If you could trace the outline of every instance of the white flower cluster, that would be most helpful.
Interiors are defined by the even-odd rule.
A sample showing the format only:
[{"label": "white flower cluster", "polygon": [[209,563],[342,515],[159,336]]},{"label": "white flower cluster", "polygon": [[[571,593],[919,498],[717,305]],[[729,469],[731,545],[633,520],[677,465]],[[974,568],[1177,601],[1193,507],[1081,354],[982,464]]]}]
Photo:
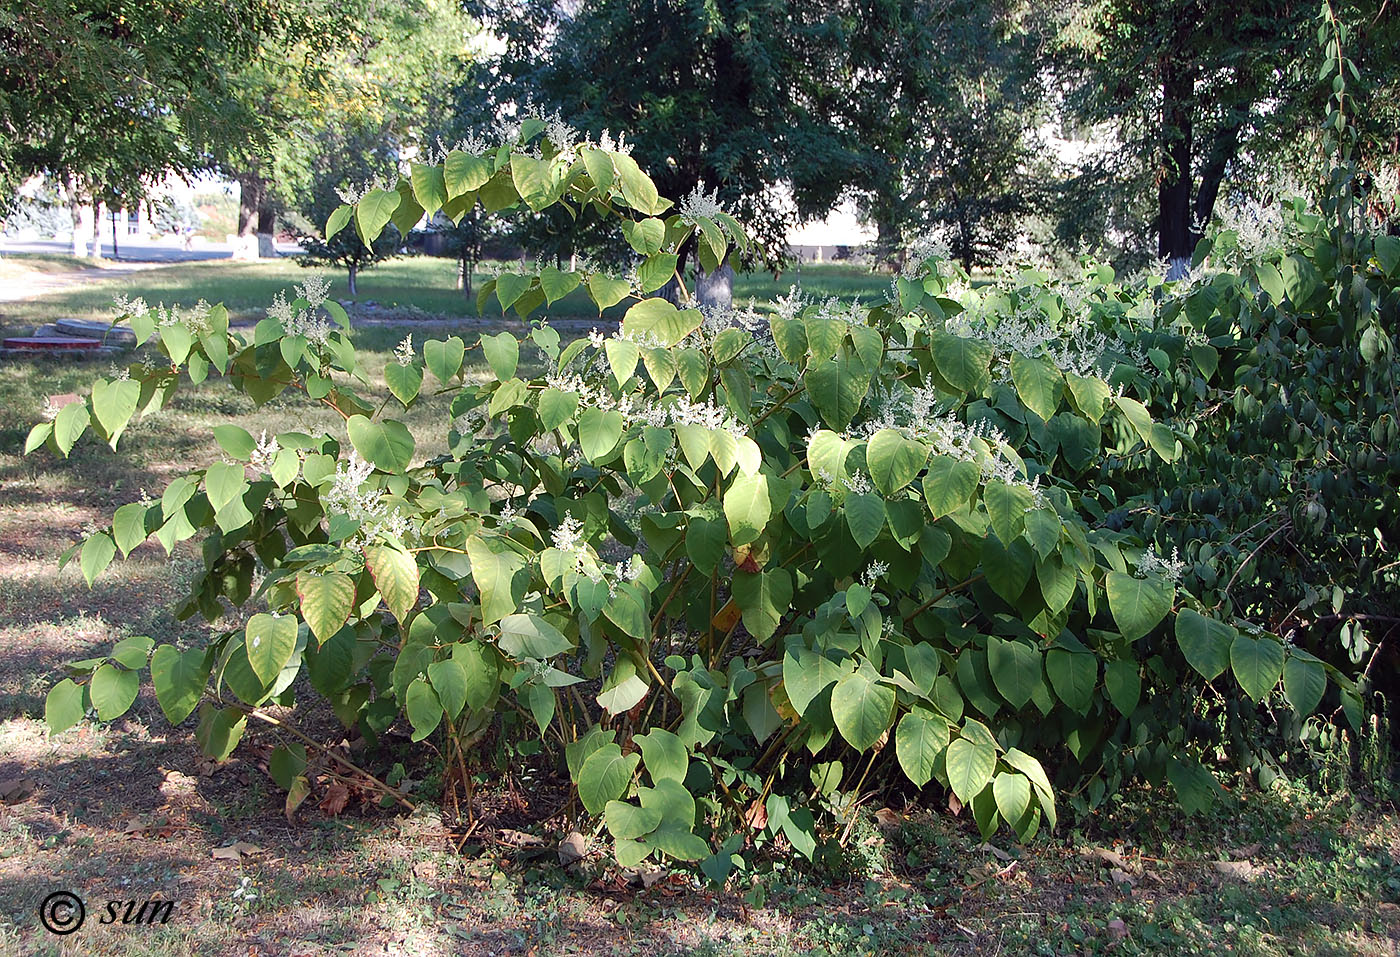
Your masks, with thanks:
[{"label": "white flower cluster", "polygon": [[1179,550],[1174,547],[1170,558],[1162,558],[1150,548],[1143,552],[1135,570],[1136,577],[1143,578],[1157,576],[1173,582],[1179,581],[1187,563],[1180,558]]},{"label": "white flower cluster", "polygon": [[212,308],[207,301],[200,299],[196,304],[183,318],[184,323],[194,335],[200,337],[210,334],[212,330],[212,325],[209,316]]},{"label": "white flower cluster", "polygon": [[1279,201],[1263,202],[1255,200],[1244,200],[1227,206],[1219,215],[1221,228],[1235,232],[1240,255],[1243,260],[1256,263],[1267,254],[1282,247],[1286,237],[1287,227]]},{"label": "white flower cluster", "polygon": [[634,262],[628,269],[627,274],[623,277],[628,285],[628,290],[629,294],[639,299],[644,298],[648,295],[643,289],[643,285],[639,270],[640,262]]},{"label": "white flower cluster", "polygon": [[752,300],[744,310],[722,305],[703,305],[699,308],[703,316],[701,325],[692,335],[704,342],[710,342],[720,333],[731,328],[740,328],[756,336],[761,336],[767,333],[769,327],[768,320],[757,311]]},{"label": "white flower cluster", "polygon": [[1005,247],[998,251],[992,269],[998,287],[1006,289],[1015,288],[1023,271],[1027,268],[1045,271],[1051,266],[1042,252],[1033,254],[1010,247]]},{"label": "white flower cluster", "polygon": [[625,394],[615,398],[605,386],[594,387],[578,375],[561,376],[552,375],[546,380],[549,387],[579,395],[581,407],[620,412],[626,426],[641,424],[662,428],[685,424],[699,425],[709,429],[728,431],[737,438],[744,437],[747,433],[732,417],[727,410],[717,406],[709,399],[704,405],[695,403],[683,395],[670,395],[654,402],[640,394]]},{"label": "white flower cluster", "polygon": [[868,588],[873,589],[879,580],[887,573],[889,568],[888,563],[876,560],[872,562],[863,573],[861,577],[861,583]]},{"label": "white flower cluster", "polygon": [[114,362],[109,365],[109,377],[114,381],[126,381],[130,379],[130,373],[129,368],[118,367]]},{"label": "white flower cluster", "polygon": [[628,582],[638,581],[645,567],[645,563],[640,553],[635,553],[626,560],[618,563],[615,567],[616,574],[620,580]]},{"label": "white flower cluster", "polygon": [[415,357],[415,353],[411,333],[400,342],[394,351],[394,357],[398,365],[407,367],[412,364]]},{"label": "white flower cluster", "polygon": [[269,438],[267,432],[263,430],[259,441],[250,455],[249,466],[258,473],[264,473],[270,470],[280,447],[275,437]]},{"label": "white flower cluster", "polygon": [[[547,114],[535,104],[527,103],[521,113],[510,115],[502,114],[495,119],[489,135],[473,135],[458,143],[454,148],[478,156],[493,152],[501,146],[517,149],[522,136],[524,121],[528,119],[540,120],[544,125],[544,138],[548,140],[561,160],[570,164],[576,159],[580,149],[591,144],[579,131],[566,122],[557,110]],[[538,158],[543,156],[540,146],[525,149],[526,154]]]},{"label": "white flower cluster", "polygon": [[584,550],[585,544],[582,537],[582,522],[567,514],[551,532],[551,540],[554,547],[562,552],[579,554]]},{"label": "white flower cluster", "polygon": [[[545,123],[545,136],[563,158],[572,163],[583,147],[593,147],[603,151],[629,155],[634,151],[632,144],[627,143],[624,134],[615,139],[607,128],[595,139],[584,136],[565,121],[559,113],[545,114],[533,105],[526,107],[524,118],[537,118]],[[441,165],[449,152],[456,151],[479,157],[495,152],[502,145],[513,147],[518,144],[522,129],[521,118],[502,115],[495,120],[489,132],[473,132],[448,146],[440,137],[424,152],[424,162],[428,165]],[[533,153],[539,155],[537,148]]]},{"label": "white flower cluster", "polygon": [[500,144],[481,134],[472,133],[453,144],[452,149],[475,156],[481,156],[495,149]]},{"label": "white flower cluster", "polygon": [[338,462],[334,483],[323,496],[322,503],[327,514],[339,514],[361,523],[355,537],[358,541],[368,542],[382,536],[405,540],[411,529],[411,524],[398,508],[390,509],[385,501],[386,493],[379,489],[363,489],[373,470],[372,466],[360,459],[358,453],[352,451],[348,462]]},{"label": "white flower cluster", "polygon": [[1196,266],[1188,268],[1187,272],[1177,279],[1172,281],[1172,294],[1179,298],[1185,298],[1195,291],[1211,283],[1221,270],[1213,268],[1208,260]]},{"label": "white flower cluster", "polygon": [[[940,414],[938,392],[932,387],[917,386],[900,393],[888,393],[879,398],[875,412],[855,429],[854,437],[867,439],[882,429],[894,429],[906,437],[929,445],[934,455],[943,455],[978,465],[983,481],[998,480],[1010,485],[1021,485],[1031,490],[1038,504],[1043,494],[1037,480],[1026,481],[1016,462],[1004,453],[1010,448],[1006,436],[984,419],[968,424],[950,414]],[[862,475],[860,482],[868,492],[868,485]],[[848,489],[855,491],[851,482],[846,482]]]},{"label": "white flower cluster", "polygon": [[552,546],[572,559],[574,570],[587,576],[593,582],[607,581],[610,597],[615,596],[618,582],[637,582],[645,568],[645,563],[641,553],[635,553],[611,566],[598,560],[592,552],[583,536],[583,524],[572,516],[565,515],[551,532]]},{"label": "white flower cluster", "polygon": [[304,282],[295,286],[295,290],[298,297],[307,301],[309,309],[314,310],[318,309],[327,301],[331,283],[330,279],[322,275],[310,274]]},{"label": "white flower cluster", "polygon": [[149,311],[149,307],[144,299],[140,297],[131,300],[124,295],[119,294],[114,299],[117,316],[124,317],[142,315]]},{"label": "white flower cluster", "polygon": [[1058,295],[1061,301],[1064,314],[1069,317],[1080,318],[1086,318],[1091,308],[1091,295],[1089,290],[1082,284],[1057,280],[1051,286],[1052,290]]},{"label": "white flower cluster", "polygon": [[432,143],[425,145],[421,154],[421,162],[429,166],[441,166],[445,161],[448,153],[454,149],[461,149],[462,141],[452,146],[447,145],[441,137],[437,135]]},{"label": "white flower cluster", "polygon": [[[266,312],[267,316],[279,322],[287,335],[300,335],[315,345],[325,347],[332,329],[330,323],[316,312],[314,307],[295,314],[292,306],[286,299],[284,292],[279,290]],[[309,301],[300,287],[298,292]]]},{"label": "white flower cluster", "polygon": [[1081,377],[1096,375],[1104,370],[1109,344],[1108,337],[1086,321],[1078,321],[1067,327],[1064,335],[1045,344],[1045,356],[1058,368]]},{"label": "white flower cluster", "polygon": [[996,357],[1007,358],[1015,352],[1026,356],[1038,356],[1048,342],[1060,336],[1061,332],[1034,304],[1025,304],[1009,315],[989,316],[982,310],[964,312],[946,322],[944,330],[963,338],[977,339],[992,345]]},{"label": "white flower cluster", "polygon": [[212,307],[203,299],[199,300],[194,307],[182,314],[178,308],[174,306],[167,308],[163,302],[152,309],[143,299],[127,300],[119,296],[116,301],[118,314],[123,317],[153,312],[158,327],[171,327],[183,324],[194,336],[205,336],[213,330],[208,316]]},{"label": "white flower cluster", "polygon": [[682,219],[686,222],[695,225],[698,218],[702,217],[711,219],[724,210],[718,200],[718,191],[708,194],[704,191],[703,184],[697,184],[691,193],[681,199],[678,210]]},{"label": "white flower cluster", "polygon": [[[502,145],[513,146],[520,141],[522,130],[522,121],[514,117],[502,115],[497,117],[492,126],[491,133],[496,146]],[[528,112],[534,112],[531,107]],[[494,149],[495,145],[487,148]]]},{"label": "white flower cluster", "polygon": [[581,407],[620,412],[628,426],[639,423],[662,428],[683,424],[696,424],[711,429],[723,429],[738,438],[747,435],[747,431],[735,421],[727,410],[717,406],[710,400],[703,405],[695,403],[683,395],[670,395],[654,401],[641,393],[613,396],[606,383],[606,367],[600,352],[609,339],[635,344],[641,348],[661,348],[663,343],[650,334],[625,333],[619,328],[610,338],[595,328],[589,332],[589,344],[599,352],[588,375],[598,372],[599,385],[593,385],[584,376],[551,374],[546,385],[559,390],[579,394]]},{"label": "white flower cluster", "polygon": [[944,295],[966,306],[977,301],[973,287],[964,279],[959,277],[950,281],[945,288]]},{"label": "white flower cluster", "polygon": [[291,304],[287,301],[284,291],[278,290],[266,311],[267,317],[278,321],[287,330],[294,321],[294,316]]},{"label": "white flower cluster", "polygon": [[[1032,358],[1045,358],[1060,369],[1081,376],[1097,375],[1103,368],[1110,344],[1108,337],[1097,329],[1086,317],[1070,311],[1071,305],[1067,303],[1067,319],[1061,323],[1052,322],[1035,302],[1025,302],[1011,315],[992,315],[995,307],[985,300],[976,300],[968,310],[947,321],[944,326],[945,331],[963,338],[978,339],[991,345],[999,362],[993,370],[999,381],[1007,381],[1010,375],[1009,362],[1013,352]],[[1074,310],[1082,309],[1082,299],[1072,299]]]},{"label": "white flower cluster", "polygon": [[[665,347],[665,343],[651,332],[627,331],[619,328],[610,338],[616,341],[631,343],[642,349],[656,349]],[[594,341],[590,335],[590,342]]]},{"label": "white flower cluster", "polygon": [[545,123],[545,137],[554,148],[559,159],[570,164],[577,158],[581,144],[579,131],[563,120],[560,112],[556,111],[548,116],[542,117]]},{"label": "white flower cluster", "polygon": [[354,206],[361,202],[368,194],[376,190],[385,191],[392,191],[395,187],[382,175],[359,184],[350,184],[336,188],[335,192],[342,202],[348,205]]},{"label": "white flower cluster", "polygon": [[632,155],[633,145],[626,142],[625,133],[620,133],[615,141],[609,130],[605,128],[597,139],[596,146],[598,150],[626,155]]},{"label": "white flower cluster", "polygon": [[778,298],[774,304],[779,317],[786,320],[793,320],[798,316],[806,304],[805,298],[797,285],[792,285],[787,296]]},{"label": "white flower cluster", "polygon": [[939,229],[930,232],[916,239],[907,251],[899,276],[909,281],[927,275],[927,266],[931,260],[934,264],[933,269],[934,274],[941,273],[943,264],[952,260],[951,246],[944,230]]},{"label": "white flower cluster", "polygon": [[855,326],[863,326],[868,324],[868,310],[864,309],[858,298],[847,303],[835,297],[829,297],[820,303],[817,310],[816,318],[837,321],[843,321]]},{"label": "white flower cluster", "polygon": [[[873,491],[873,487],[867,474],[857,469],[847,478],[841,481],[847,492],[858,495],[867,494]],[[829,483],[832,477],[823,471],[822,478]]]}]

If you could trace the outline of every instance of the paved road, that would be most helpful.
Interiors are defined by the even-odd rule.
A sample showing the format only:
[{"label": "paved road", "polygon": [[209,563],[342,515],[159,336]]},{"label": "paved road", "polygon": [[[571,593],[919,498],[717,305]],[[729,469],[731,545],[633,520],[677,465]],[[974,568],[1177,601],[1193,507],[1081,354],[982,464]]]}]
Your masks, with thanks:
[{"label": "paved road", "polygon": [[[227,244],[210,242],[196,243],[191,250],[185,250],[179,243],[159,243],[147,241],[123,241],[118,244],[119,255],[113,259],[110,243],[103,245],[104,259],[110,262],[129,263],[162,264],[204,260],[232,258],[232,247]],[[7,252],[71,255],[71,246],[67,241],[53,240],[9,241],[0,236],[0,256]],[[290,243],[278,243],[278,253],[285,255],[300,253],[300,247]]]},{"label": "paved road", "polygon": [[[20,278],[0,279],[0,302],[19,301],[131,272],[169,266],[192,261],[227,259],[232,257],[231,247],[224,244],[206,243],[186,252],[181,246],[149,243],[119,244],[120,257],[112,259],[109,245],[101,266],[57,273],[33,273]],[[0,257],[6,252],[69,255],[72,249],[67,242],[59,241],[0,242]],[[293,244],[278,244],[278,251],[285,255],[300,253],[300,248]]]}]

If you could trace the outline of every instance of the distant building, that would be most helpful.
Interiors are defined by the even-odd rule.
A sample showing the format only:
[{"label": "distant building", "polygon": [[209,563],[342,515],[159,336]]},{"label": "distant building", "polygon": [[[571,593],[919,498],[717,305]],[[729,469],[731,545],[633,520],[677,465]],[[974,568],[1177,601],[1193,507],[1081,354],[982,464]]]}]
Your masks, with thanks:
[{"label": "distant building", "polygon": [[788,232],[786,239],[789,254],[803,262],[828,262],[849,259],[861,246],[875,241],[876,231],[858,219],[854,202],[848,200],[829,213],[823,220],[809,221]]},{"label": "distant building", "polygon": [[124,241],[148,243],[170,233],[161,229],[153,213],[161,203],[170,201],[183,206],[190,206],[196,193],[237,187],[216,177],[202,176],[186,181],[172,174],[152,187],[147,196],[127,206],[114,208],[105,204],[80,203],[75,206],[70,203],[62,182],[48,180],[42,173],[26,181],[17,192],[21,203],[46,204],[63,215],[43,217],[43,225],[39,225],[36,217],[13,217],[4,230],[5,239],[14,242],[55,239],[71,243],[74,255],[88,255],[93,245],[110,250],[114,245],[119,249]]}]

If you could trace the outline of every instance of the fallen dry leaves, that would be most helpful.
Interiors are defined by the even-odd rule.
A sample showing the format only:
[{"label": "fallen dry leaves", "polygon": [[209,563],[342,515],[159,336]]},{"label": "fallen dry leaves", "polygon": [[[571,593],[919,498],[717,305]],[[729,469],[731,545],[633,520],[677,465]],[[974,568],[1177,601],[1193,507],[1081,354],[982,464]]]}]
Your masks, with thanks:
[{"label": "fallen dry leaves", "polygon": [[213,859],[238,861],[247,856],[263,853],[264,848],[244,841],[237,841],[229,845],[211,850]]},{"label": "fallen dry leaves", "polygon": [[30,777],[22,777],[0,781],[0,802],[7,804],[16,804],[28,799],[36,791],[36,781]]},{"label": "fallen dry leaves", "polygon": [[329,786],[325,795],[319,803],[319,808],[329,816],[337,816],[343,812],[350,798],[350,791],[343,783],[336,781]]}]

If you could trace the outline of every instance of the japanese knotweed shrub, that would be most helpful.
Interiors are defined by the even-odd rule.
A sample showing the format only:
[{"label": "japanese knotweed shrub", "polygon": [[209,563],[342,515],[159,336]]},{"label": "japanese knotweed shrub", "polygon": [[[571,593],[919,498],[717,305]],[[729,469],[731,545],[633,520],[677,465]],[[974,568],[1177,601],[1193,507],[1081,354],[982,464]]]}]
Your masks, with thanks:
[{"label": "japanese knotweed shrub", "polygon": [[[1354,732],[1362,731],[1364,696],[1373,691],[1395,694],[1395,659],[1379,657],[1400,620],[1400,567],[1394,552],[1400,536],[1400,381],[1393,336],[1400,323],[1400,237],[1339,227],[1338,218],[1290,202],[1250,213],[1200,244],[1195,274],[1160,299],[1153,328],[1138,341],[1150,357],[1141,397],[1152,412],[1178,429],[1183,453],[1172,460],[1124,459],[1109,480],[1116,493],[1099,504],[1127,527],[1180,551],[1183,585],[1217,616],[1239,616],[1283,637],[1293,648],[1289,663],[1309,652],[1337,669],[1337,696],[1327,698],[1328,713],[1342,712]],[[1272,745],[1244,733],[1253,710],[1223,697],[1233,759],[1270,777],[1279,769]],[[1279,729],[1287,741],[1318,734],[1316,723],[1303,724],[1320,683],[1308,690],[1286,670],[1283,689],[1294,713]],[[1214,678],[1217,662],[1193,661],[1202,675]],[[1359,675],[1355,685],[1341,673]]]},{"label": "japanese knotweed shrub", "polygon": [[[1390,330],[1400,321],[1400,238],[1361,231],[1338,243],[1335,222],[1294,200],[1249,209],[1202,242],[1192,274],[1175,283],[1150,274],[1119,282],[1110,270],[1091,268],[1075,281],[1054,280],[1033,268],[1005,270],[983,289],[973,290],[959,276],[950,291],[960,308],[944,327],[986,344],[996,365],[1031,355],[1079,376],[1097,366],[1115,390],[1141,401],[1157,424],[1146,438],[1120,420],[1102,434],[1051,419],[1048,437],[1039,418],[1016,406],[995,404],[982,414],[1019,448],[1028,442],[1053,456],[1052,472],[1078,489],[1076,505],[1091,523],[1160,544],[1162,560],[1146,559],[1192,596],[1188,605],[1206,616],[1286,636],[1283,679],[1257,695],[1202,695],[1199,683],[1235,670],[1231,642],[1194,643],[1182,618],[1137,643],[1154,667],[1171,669],[1152,694],[1153,706],[1125,722],[1084,723],[1063,737],[1061,773],[1080,781],[1072,802],[1082,811],[1114,794],[1164,740],[1173,748],[1204,748],[1268,779],[1283,770],[1278,752],[1326,733],[1326,715],[1343,715],[1355,734],[1363,732],[1365,693],[1393,688],[1393,667],[1375,667],[1386,631],[1400,621],[1400,567],[1391,553],[1400,533],[1400,383]],[[1258,705],[1266,697],[1281,722],[1258,722]],[[1185,659],[1172,665],[1172,643]]]},{"label": "japanese knotweed shrub", "polygon": [[[157,502],[132,502],[72,551],[88,580],[151,536],[167,549],[199,535],[206,569],[183,612],[219,619],[225,600],[266,606],[242,627],[188,650],[128,637],[103,658],[77,662],[47,696],[47,723],[57,733],[92,709],[106,721],[130,708],[144,670],[172,723],[197,714],[200,745],[220,760],[235,749],[250,717],[313,692],[369,740],[397,723],[437,742],[450,768],[489,732],[538,735],[573,779],[583,808],[604,820],[624,865],[657,857],[699,862],[720,879],[746,842],[783,838],[808,857],[831,818],[875,782],[949,789],[989,835],[1005,823],[1023,838],[1056,821],[1055,790],[1082,781],[1081,759],[1108,736],[1133,750],[1128,774],[1172,782],[1188,808],[1206,804],[1216,785],[1189,741],[1154,715],[1166,699],[1199,693],[1189,665],[1236,678],[1239,691],[1258,703],[1281,681],[1305,711],[1324,695],[1329,670],[1309,655],[1217,616],[1175,585],[1173,568],[1136,531],[1107,523],[1089,475],[1117,458],[1176,460],[1184,442],[1110,373],[1134,362],[1134,344],[1116,335],[1120,310],[1099,295],[1092,307],[1043,283],[977,296],[956,268],[926,249],[875,308],[784,299],[770,315],[708,316],[688,306],[676,252],[688,242],[710,270],[746,243],[738,224],[699,194],[673,208],[625,151],[551,142],[531,120],[517,138],[479,156],[457,151],[332,213],[328,234],[352,224],[366,242],[427,212],[562,206],[615,221],[639,261],[630,278],[546,269],[500,273],[480,293],[529,322],[528,331],[406,344],[385,370],[385,393],[365,383],[344,312],[313,282],[291,304],[280,299],[249,335],[230,330],[222,307],[183,312],[128,308],[127,322],[162,358],[106,380],[33,430],[26,447],[67,453],[88,429],[114,446],[132,417],[161,408],[183,381],[218,375],[260,404],[294,389],[340,413],[343,429],[256,438],[233,424],[213,429],[224,459],[174,480]],[[534,313],[578,288],[623,316],[617,332],[566,342]],[[428,394],[450,395],[445,453],[424,460],[394,409]],[[283,748],[272,765],[295,796],[308,791],[303,750]],[[1004,351],[975,334],[973,323],[1040,328]],[[652,294],[675,279],[682,305]]]}]

